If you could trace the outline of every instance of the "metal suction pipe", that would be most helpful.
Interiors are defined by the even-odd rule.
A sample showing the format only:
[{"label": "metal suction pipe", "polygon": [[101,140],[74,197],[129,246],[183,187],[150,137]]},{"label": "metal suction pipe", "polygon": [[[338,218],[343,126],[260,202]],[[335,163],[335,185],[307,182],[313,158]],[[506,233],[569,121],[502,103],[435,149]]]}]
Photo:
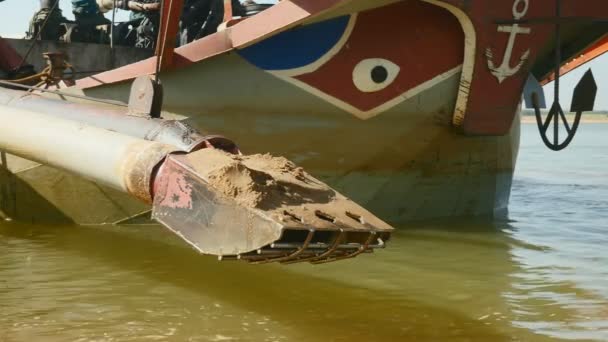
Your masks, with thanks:
[{"label": "metal suction pipe", "polygon": [[147,203],[152,201],[151,187],[156,167],[165,159],[168,154],[177,150],[174,146],[140,139],[73,121],[58,118],[28,110],[0,105],[0,121],[8,124],[0,126],[0,150],[34,161],[80,175],[86,178],[128,193]]},{"label": "metal suction pipe", "polygon": [[228,139],[217,135],[210,135],[201,133],[185,123],[177,120],[152,119],[145,117],[129,115],[126,109],[114,106],[70,102],[62,100],[47,98],[38,94],[0,88],[0,103],[12,107],[40,112],[50,116],[79,122],[96,127],[117,132],[141,139],[158,142],[174,146],[183,152],[190,152],[209,143],[214,146],[232,152],[237,150],[236,145]]}]

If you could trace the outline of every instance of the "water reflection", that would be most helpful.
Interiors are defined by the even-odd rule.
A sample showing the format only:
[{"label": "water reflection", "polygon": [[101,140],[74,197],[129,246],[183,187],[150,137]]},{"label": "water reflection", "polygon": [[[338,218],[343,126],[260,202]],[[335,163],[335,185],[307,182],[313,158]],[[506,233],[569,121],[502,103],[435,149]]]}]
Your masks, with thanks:
[{"label": "water reflection", "polygon": [[[521,275],[529,272],[514,255],[513,250],[544,251],[513,239],[513,228],[507,224],[485,224],[468,222],[441,228],[444,224],[404,227],[392,242],[390,249],[358,260],[321,266],[253,266],[237,263],[219,263],[213,258],[201,257],[157,228],[107,228],[7,226],[0,228],[0,249],[9,251],[0,255],[0,278],[5,283],[0,288],[0,302],[5,307],[0,314],[0,324],[8,340],[25,340],[36,337],[54,340],[76,339],[139,340],[143,338],[197,340],[238,340],[377,341],[414,339],[418,340],[495,341],[543,339],[530,330],[517,328],[528,299],[520,284]],[[550,279],[544,279],[546,286],[552,286]]]},{"label": "water reflection", "polygon": [[515,248],[511,251],[513,260],[521,265],[520,271],[513,274],[514,291],[507,293],[517,315],[514,320],[515,325],[549,336],[578,340],[608,341],[608,251],[605,247],[608,243],[608,157],[606,152],[608,145],[607,124],[585,124],[568,150],[558,153],[549,152],[541,145],[535,125],[523,125],[522,130],[522,149],[511,201],[511,217],[515,220],[513,234],[514,239],[545,247],[543,251]]}]

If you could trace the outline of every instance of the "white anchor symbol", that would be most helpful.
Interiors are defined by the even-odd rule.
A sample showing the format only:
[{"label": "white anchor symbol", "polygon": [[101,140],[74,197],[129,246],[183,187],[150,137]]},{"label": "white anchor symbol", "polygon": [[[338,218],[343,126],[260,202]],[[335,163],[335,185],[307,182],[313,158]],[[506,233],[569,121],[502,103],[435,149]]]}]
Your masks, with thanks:
[{"label": "white anchor symbol", "polygon": [[[486,48],[486,56],[488,60],[488,67],[493,75],[497,78],[499,83],[502,83],[505,79],[514,75],[520,70],[529,57],[530,53],[529,49],[520,57],[520,61],[515,67],[511,67],[510,63],[516,38],[518,34],[530,34],[532,29],[520,27],[517,23],[510,26],[498,26],[498,32],[510,33],[509,39],[502,63],[499,67],[496,67],[493,60],[494,56],[493,52],[491,48]],[[529,0],[515,0],[513,7],[513,15],[515,20],[520,20],[526,15],[529,7]],[[524,6],[521,10],[518,9],[522,2]]]}]

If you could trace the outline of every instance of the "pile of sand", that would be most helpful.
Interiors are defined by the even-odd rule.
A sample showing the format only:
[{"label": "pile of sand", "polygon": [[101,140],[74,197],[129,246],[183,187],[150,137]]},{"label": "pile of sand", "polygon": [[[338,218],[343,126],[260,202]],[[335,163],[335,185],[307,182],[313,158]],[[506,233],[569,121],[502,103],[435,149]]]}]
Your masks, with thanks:
[{"label": "pile of sand", "polygon": [[338,195],[325,184],[318,181],[292,162],[282,157],[274,157],[268,154],[260,154],[244,156],[234,155],[215,149],[205,149],[197,153],[197,169],[215,190],[245,206],[269,210],[313,203],[329,203]]},{"label": "pile of sand", "polygon": [[186,161],[196,174],[208,183],[209,188],[219,195],[236,202],[240,205],[248,208],[261,210],[282,221],[291,224],[298,222],[311,227],[333,229],[339,226],[368,231],[370,225],[384,229],[392,228],[363,208],[313,177],[292,162],[282,157],[274,157],[268,154],[260,154],[244,156],[227,153],[221,150],[208,148],[200,150],[185,156]]}]

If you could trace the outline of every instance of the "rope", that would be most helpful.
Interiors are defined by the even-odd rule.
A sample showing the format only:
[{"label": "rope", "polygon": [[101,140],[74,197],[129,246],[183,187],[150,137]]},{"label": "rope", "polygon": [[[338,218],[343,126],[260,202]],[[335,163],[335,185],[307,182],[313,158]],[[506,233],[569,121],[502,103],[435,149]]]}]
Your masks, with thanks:
[{"label": "rope", "polygon": [[23,58],[17,69],[18,70],[22,67],[31,53],[36,44],[36,41],[40,39],[41,34],[52,15],[55,10],[57,9],[59,2],[59,0],[54,3],[54,4],[45,20],[39,29],[36,36],[33,40],[27,52]]},{"label": "rope", "polygon": [[44,75],[45,76],[49,75],[50,70],[49,66],[42,71],[42,72],[26,77],[18,79],[11,80],[12,82],[17,83],[23,84],[24,83],[28,83],[32,81],[41,79]]}]

